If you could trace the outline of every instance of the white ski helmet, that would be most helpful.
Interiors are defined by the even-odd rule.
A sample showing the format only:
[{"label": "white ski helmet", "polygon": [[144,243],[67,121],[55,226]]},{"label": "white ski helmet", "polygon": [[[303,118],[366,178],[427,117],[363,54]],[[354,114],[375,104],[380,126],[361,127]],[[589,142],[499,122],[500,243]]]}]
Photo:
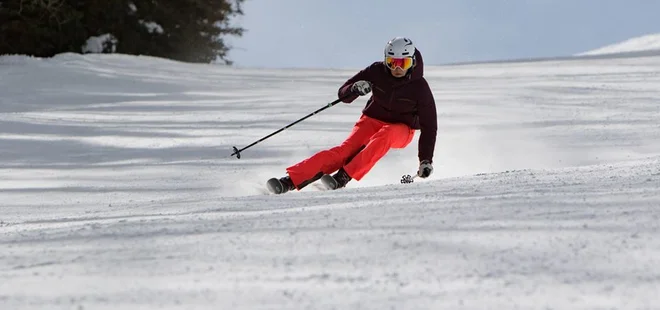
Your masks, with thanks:
[{"label": "white ski helmet", "polygon": [[414,57],[415,47],[413,43],[410,39],[403,37],[395,37],[388,42],[385,47],[384,52],[384,57],[404,58],[405,57]]}]

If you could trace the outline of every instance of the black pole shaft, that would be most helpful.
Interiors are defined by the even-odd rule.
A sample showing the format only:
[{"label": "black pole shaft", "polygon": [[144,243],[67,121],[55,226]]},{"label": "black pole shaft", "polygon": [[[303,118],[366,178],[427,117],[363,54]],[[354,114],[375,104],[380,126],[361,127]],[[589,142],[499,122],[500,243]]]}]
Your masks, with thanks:
[{"label": "black pole shaft", "polygon": [[322,111],[335,105],[351,95],[351,93],[341,98],[339,98],[332,102],[327,104],[321,108],[296,121],[291,123],[268,135],[241,149],[237,149],[235,146],[233,147],[234,153],[230,154],[232,156],[236,155],[240,160],[240,152],[241,152],[255,145],[260,142],[261,142],[286,129],[304,120]]}]

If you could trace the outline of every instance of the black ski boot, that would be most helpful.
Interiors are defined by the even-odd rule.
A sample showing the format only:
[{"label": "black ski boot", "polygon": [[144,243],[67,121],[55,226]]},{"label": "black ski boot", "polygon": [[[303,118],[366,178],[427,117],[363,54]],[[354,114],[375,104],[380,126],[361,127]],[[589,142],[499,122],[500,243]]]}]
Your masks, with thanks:
[{"label": "black ski boot", "polygon": [[291,179],[288,175],[284,177],[280,178],[272,178],[267,181],[267,186],[270,192],[274,194],[282,194],[295,189],[296,188]]},{"label": "black ski boot", "polygon": [[339,171],[332,176],[328,174],[322,176],[321,179],[322,183],[326,186],[326,188],[330,190],[334,190],[345,187],[348,182],[352,179],[342,167]]}]

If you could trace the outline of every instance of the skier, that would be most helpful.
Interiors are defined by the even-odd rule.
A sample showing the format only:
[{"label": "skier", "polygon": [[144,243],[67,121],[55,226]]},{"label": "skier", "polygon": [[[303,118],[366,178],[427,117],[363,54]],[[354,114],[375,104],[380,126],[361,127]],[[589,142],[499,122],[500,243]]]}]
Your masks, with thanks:
[{"label": "skier", "polygon": [[423,63],[421,54],[410,39],[403,37],[395,37],[385,44],[383,61],[377,61],[359,72],[345,82],[338,91],[339,97],[349,96],[343,102],[350,103],[359,97],[373,92],[348,138],[336,147],[321,151],[298,163],[286,168],[287,176],[268,180],[267,185],[271,193],[280,194],[296,189],[300,190],[311,183],[321,179],[328,189],[344,188],[351,179],[360,181],[391,148],[400,149],[405,148],[412,140],[417,129],[421,131],[418,146],[419,167],[416,175],[423,178],[431,176],[437,128],[437,120],[435,102],[430,88],[423,76]]}]

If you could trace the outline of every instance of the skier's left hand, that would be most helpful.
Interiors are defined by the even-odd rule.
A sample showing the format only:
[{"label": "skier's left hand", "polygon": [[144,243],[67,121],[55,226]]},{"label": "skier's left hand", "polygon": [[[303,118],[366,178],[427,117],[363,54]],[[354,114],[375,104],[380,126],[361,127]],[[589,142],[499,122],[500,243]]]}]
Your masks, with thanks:
[{"label": "skier's left hand", "polygon": [[431,162],[428,160],[422,160],[420,163],[419,168],[417,172],[417,176],[422,178],[426,178],[430,176],[432,174],[433,168]]}]

